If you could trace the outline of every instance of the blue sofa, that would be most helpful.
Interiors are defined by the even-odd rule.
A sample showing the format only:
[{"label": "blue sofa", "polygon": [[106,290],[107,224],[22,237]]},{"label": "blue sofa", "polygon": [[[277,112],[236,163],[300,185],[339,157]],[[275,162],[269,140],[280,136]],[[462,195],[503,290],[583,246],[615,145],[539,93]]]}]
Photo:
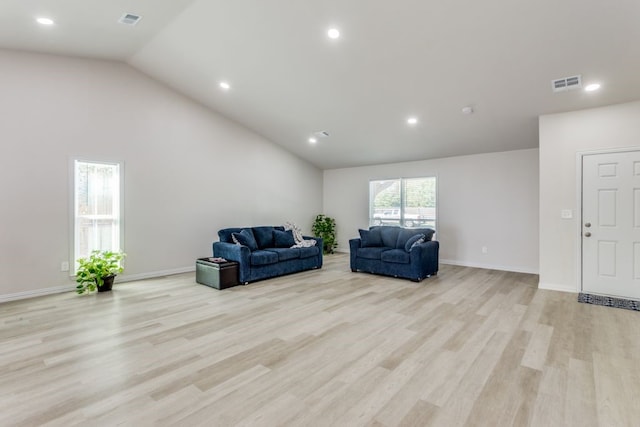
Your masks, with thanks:
[{"label": "blue sofa", "polygon": [[350,248],[350,270],[404,278],[419,281],[438,273],[439,242],[432,240],[435,230],[428,228],[404,228],[393,226],[374,226],[366,230],[359,230],[361,237],[349,240]]},{"label": "blue sofa", "polygon": [[[245,284],[254,281],[322,267],[323,260],[322,245],[322,239],[315,237],[305,237],[305,239],[313,239],[317,242],[315,246],[299,248],[292,248],[295,242],[291,231],[285,231],[283,226],[262,226],[258,227],[226,228],[218,231],[219,241],[213,243],[213,257],[220,257],[239,263],[239,282]],[[234,237],[238,242],[234,242]]]}]

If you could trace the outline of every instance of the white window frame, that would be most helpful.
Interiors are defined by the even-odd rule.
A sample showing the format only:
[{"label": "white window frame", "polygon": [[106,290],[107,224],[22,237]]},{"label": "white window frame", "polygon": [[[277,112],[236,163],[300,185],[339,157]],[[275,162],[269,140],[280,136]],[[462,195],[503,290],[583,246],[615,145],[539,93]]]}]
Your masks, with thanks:
[{"label": "white window frame", "polygon": [[71,158],[70,163],[70,229],[71,233],[70,242],[72,242],[70,250],[70,275],[75,276],[77,269],[77,259],[86,255],[78,253],[80,246],[78,229],[79,221],[87,216],[77,214],[77,208],[78,204],[76,188],[78,178],[77,173],[78,171],[77,166],[81,163],[90,163],[104,165],[114,166],[118,172],[116,188],[116,193],[113,198],[113,211],[115,215],[97,218],[94,214],[95,219],[112,219],[116,225],[116,229],[113,233],[112,238],[112,245],[108,248],[89,248],[89,252],[95,249],[109,250],[116,251],[123,250],[124,232],[123,222],[124,188],[124,163],[120,161],[112,161],[90,160],[82,158]]},{"label": "white window frame", "polygon": [[[380,214],[376,215],[375,209],[373,205],[372,183],[384,181],[400,181],[400,206],[396,207],[389,207],[388,210],[392,212],[388,223],[393,224],[396,220],[396,210],[399,210],[397,221],[399,226],[411,228],[422,228],[426,227],[436,229],[438,216],[437,212],[438,204],[438,177],[434,175],[428,175],[430,176],[413,177],[378,179],[373,179],[369,181],[369,226],[380,225],[385,225],[384,218],[380,218]],[[431,224],[431,218],[426,218],[427,224],[420,224],[418,221],[422,222],[422,219],[415,219],[409,218],[406,212],[405,200],[406,196],[406,182],[411,180],[420,179],[428,179],[431,178],[435,180],[435,190],[434,188],[435,205],[433,213],[433,220]]]}]

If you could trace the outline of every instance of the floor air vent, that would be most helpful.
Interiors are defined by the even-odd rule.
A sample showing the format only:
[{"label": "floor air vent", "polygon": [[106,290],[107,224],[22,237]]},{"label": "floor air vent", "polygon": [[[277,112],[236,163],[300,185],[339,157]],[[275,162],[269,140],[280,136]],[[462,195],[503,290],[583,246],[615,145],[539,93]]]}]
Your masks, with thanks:
[{"label": "floor air vent", "polygon": [[127,13],[128,14],[125,14],[120,18],[118,22],[127,25],[135,25],[141,20],[141,16],[136,15]]},{"label": "floor air vent", "polygon": [[562,92],[575,89],[578,89],[582,87],[581,75],[573,76],[552,80],[552,92]]}]

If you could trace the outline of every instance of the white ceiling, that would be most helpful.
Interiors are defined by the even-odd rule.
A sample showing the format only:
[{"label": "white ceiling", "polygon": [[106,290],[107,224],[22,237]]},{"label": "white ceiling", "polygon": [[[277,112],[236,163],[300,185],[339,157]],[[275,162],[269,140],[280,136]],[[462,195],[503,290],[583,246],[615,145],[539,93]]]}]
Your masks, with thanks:
[{"label": "white ceiling", "polygon": [[[324,169],[538,147],[537,117],[542,114],[582,109],[640,99],[640,2],[636,0],[541,0],[524,2],[519,0],[451,1],[417,0],[352,0],[348,1],[254,0],[2,0],[0,6],[0,47],[124,61]],[[572,91],[553,95],[550,80],[582,73],[584,83],[599,82],[603,87],[597,92]],[[130,28],[116,22],[125,12],[144,16],[138,25]],[[324,129],[331,135],[312,146],[307,140],[311,133]],[[34,17],[45,15],[57,21],[51,28],[35,24]],[[331,41],[325,34],[332,25],[340,29],[342,37]],[[226,93],[217,86],[220,80],[228,81],[233,87]],[[420,119],[416,127],[407,126],[406,119],[413,115]],[[474,115],[462,115],[461,108],[473,105]]]}]

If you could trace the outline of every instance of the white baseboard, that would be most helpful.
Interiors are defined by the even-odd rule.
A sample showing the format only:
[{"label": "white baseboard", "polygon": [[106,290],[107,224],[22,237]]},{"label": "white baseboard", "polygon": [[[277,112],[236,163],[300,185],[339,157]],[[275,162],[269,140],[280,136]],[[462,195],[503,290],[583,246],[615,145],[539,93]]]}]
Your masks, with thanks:
[{"label": "white baseboard", "polygon": [[578,290],[574,289],[576,288],[564,285],[551,284],[547,283],[539,282],[538,287],[539,289],[556,291],[572,293],[578,293]]},{"label": "white baseboard", "polygon": [[128,275],[124,274],[117,276],[115,283],[127,282],[147,279],[160,277],[191,272],[195,271],[195,265],[192,266],[151,272]]},{"label": "white baseboard", "polygon": [[[440,259],[439,262],[443,264],[447,264],[468,267],[487,269],[506,271],[530,274],[539,274],[539,271],[537,269],[533,269],[526,267],[518,267],[497,265],[477,263],[472,263],[446,259]],[[342,248],[340,247],[335,250],[335,252],[339,253],[343,253],[350,254],[350,248]]]},{"label": "white baseboard", "polygon": [[454,260],[440,259],[439,262],[445,264],[468,267],[496,270],[530,274],[539,274],[538,270],[525,267],[520,267],[496,265],[490,264],[476,263],[472,263]]},{"label": "white baseboard", "polygon": [[0,303],[8,302],[18,300],[48,295],[67,292],[73,292],[76,286],[75,282],[72,284],[66,285],[35,290],[27,291],[4,295],[0,295]]},{"label": "white baseboard", "polygon": [[[76,286],[75,282],[65,285],[53,287],[2,295],[0,295],[0,303],[19,300],[36,297],[67,292],[74,292]],[[114,283],[120,283],[166,276],[196,271],[194,266],[165,270],[128,275],[118,275]]]}]

